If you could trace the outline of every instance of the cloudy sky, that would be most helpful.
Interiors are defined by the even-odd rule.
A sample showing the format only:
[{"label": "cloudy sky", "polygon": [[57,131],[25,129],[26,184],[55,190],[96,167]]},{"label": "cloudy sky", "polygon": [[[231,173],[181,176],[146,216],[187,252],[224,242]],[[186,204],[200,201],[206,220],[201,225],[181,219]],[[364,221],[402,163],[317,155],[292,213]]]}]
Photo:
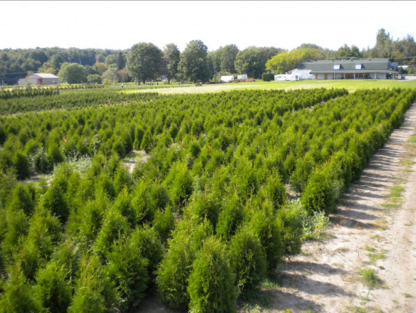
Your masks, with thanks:
[{"label": "cloudy sky", "polygon": [[2,2],[0,4],[0,49],[9,48],[62,47],[126,49],[139,42],[151,42],[162,48],[169,43],[175,43],[182,52],[190,40],[201,39],[211,51],[228,44],[236,44],[240,50],[250,46],[272,46],[287,49],[293,49],[303,43],[313,43],[325,48],[336,49],[345,44],[358,46],[360,49],[374,46],[377,32],[380,28],[384,28],[395,39],[410,35],[416,38],[416,23],[412,17],[416,11],[416,2],[384,1],[358,2],[339,1],[329,2],[325,1],[285,2],[234,1],[226,2],[221,1],[147,2],[103,2],[99,1],[83,2],[43,2],[37,1],[19,2]]}]

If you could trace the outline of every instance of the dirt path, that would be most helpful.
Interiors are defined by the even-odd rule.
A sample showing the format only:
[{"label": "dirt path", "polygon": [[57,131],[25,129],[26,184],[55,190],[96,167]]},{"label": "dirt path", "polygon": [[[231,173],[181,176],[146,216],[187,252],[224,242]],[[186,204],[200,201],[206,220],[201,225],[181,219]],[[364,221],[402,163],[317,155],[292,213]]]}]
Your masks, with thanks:
[{"label": "dirt path", "polygon": [[[329,238],[321,242],[305,243],[302,249],[303,253],[287,263],[282,275],[282,288],[266,291],[272,302],[268,312],[306,312],[368,312],[412,312],[416,302],[416,144],[407,142],[416,129],[416,103],[407,111],[405,124],[399,129],[394,131],[388,143],[375,155],[357,183],[351,185],[337,209],[336,214],[330,216],[332,226],[326,233]],[[382,281],[381,285],[371,290],[364,284],[360,271],[369,268],[373,269]]]}]

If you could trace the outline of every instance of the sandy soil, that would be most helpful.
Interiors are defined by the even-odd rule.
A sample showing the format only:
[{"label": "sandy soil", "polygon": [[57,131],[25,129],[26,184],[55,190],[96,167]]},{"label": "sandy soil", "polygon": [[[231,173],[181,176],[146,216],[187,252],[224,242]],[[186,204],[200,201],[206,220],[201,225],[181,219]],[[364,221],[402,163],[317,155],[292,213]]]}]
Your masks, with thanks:
[{"label": "sandy soil", "polygon": [[[278,312],[290,309],[294,312],[304,312],[309,309],[315,312],[413,312],[416,299],[416,145],[406,142],[416,130],[416,103],[407,113],[407,117],[403,127],[394,131],[388,143],[375,155],[357,183],[351,185],[334,214],[330,216],[332,226],[326,233],[329,238],[321,242],[311,242],[304,244],[302,254],[288,261],[281,277],[282,288],[266,291],[273,301],[267,312]],[[372,268],[382,280],[382,285],[371,290],[364,284],[359,271],[365,268]],[[402,186],[404,190],[400,197],[393,198],[389,195],[391,186]]]},{"label": "sandy soil", "polygon": [[130,152],[128,156],[122,160],[122,162],[125,166],[130,174],[133,173],[135,167],[137,163],[141,163],[142,164],[146,163],[149,157],[150,157],[145,151],[141,150],[132,150],[134,151]]}]

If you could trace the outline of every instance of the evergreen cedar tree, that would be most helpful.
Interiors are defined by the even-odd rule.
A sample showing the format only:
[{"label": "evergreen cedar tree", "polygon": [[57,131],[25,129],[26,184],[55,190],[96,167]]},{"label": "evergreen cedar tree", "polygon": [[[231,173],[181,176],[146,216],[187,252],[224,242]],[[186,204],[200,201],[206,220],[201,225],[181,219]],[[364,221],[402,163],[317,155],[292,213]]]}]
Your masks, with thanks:
[{"label": "evergreen cedar tree", "polygon": [[[92,312],[125,311],[135,309],[145,297],[158,294],[169,307],[198,312],[232,312],[236,310],[236,298],[244,299],[257,289],[267,272],[273,272],[285,256],[299,253],[304,236],[303,223],[305,216],[314,212],[332,212],[339,198],[351,182],[358,178],[373,154],[385,143],[391,132],[403,122],[404,114],[416,97],[416,91],[404,89],[356,91],[353,95],[342,89],[318,89],[287,91],[235,91],[219,94],[171,95],[163,96],[152,93],[128,95],[95,88],[77,92],[43,94],[31,90],[10,93],[0,99],[1,114],[27,113],[0,119],[0,137],[2,147],[0,154],[0,269],[5,277],[0,302],[0,312],[35,312],[44,311]],[[126,169],[120,160],[134,149],[145,149],[151,157],[140,161],[131,174]],[[291,184],[301,195],[299,202],[288,202],[284,184]],[[53,180],[36,183],[22,182],[32,175],[53,173]],[[102,102],[127,105],[102,107]]]}]

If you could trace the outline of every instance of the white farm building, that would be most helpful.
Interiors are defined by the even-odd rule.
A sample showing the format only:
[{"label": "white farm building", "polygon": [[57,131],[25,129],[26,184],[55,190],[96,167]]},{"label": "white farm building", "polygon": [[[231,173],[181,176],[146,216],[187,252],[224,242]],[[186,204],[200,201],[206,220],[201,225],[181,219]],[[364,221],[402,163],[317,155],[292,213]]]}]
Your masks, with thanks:
[{"label": "white farm building", "polygon": [[352,79],[393,79],[399,74],[397,63],[393,63],[391,59],[343,59],[341,60],[317,60],[301,62],[297,68],[285,74],[279,74],[275,75],[275,80],[304,80],[308,79],[315,80]]},{"label": "white farm building", "polygon": [[220,80],[223,82],[227,82],[234,81],[234,77],[231,75],[229,76],[221,76]]},{"label": "white farm building", "polygon": [[329,60],[307,61],[300,63],[297,71],[309,71],[309,75],[313,77],[312,79],[320,80],[343,79],[393,79],[398,73],[396,64],[392,62],[392,60],[386,58],[384,59],[357,59]]},{"label": "white farm building", "polygon": [[28,83],[34,85],[54,85],[59,84],[59,79],[56,75],[48,73],[33,73],[25,78],[19,79],[18,84],[21,85],[27,85]]},{"label": "white farm building", "polygon": [[237,78],[237,79],[241,80],[245,80],[249,78],[248,77],[247,74],[240,74],[242,75],[238,75]]}]

